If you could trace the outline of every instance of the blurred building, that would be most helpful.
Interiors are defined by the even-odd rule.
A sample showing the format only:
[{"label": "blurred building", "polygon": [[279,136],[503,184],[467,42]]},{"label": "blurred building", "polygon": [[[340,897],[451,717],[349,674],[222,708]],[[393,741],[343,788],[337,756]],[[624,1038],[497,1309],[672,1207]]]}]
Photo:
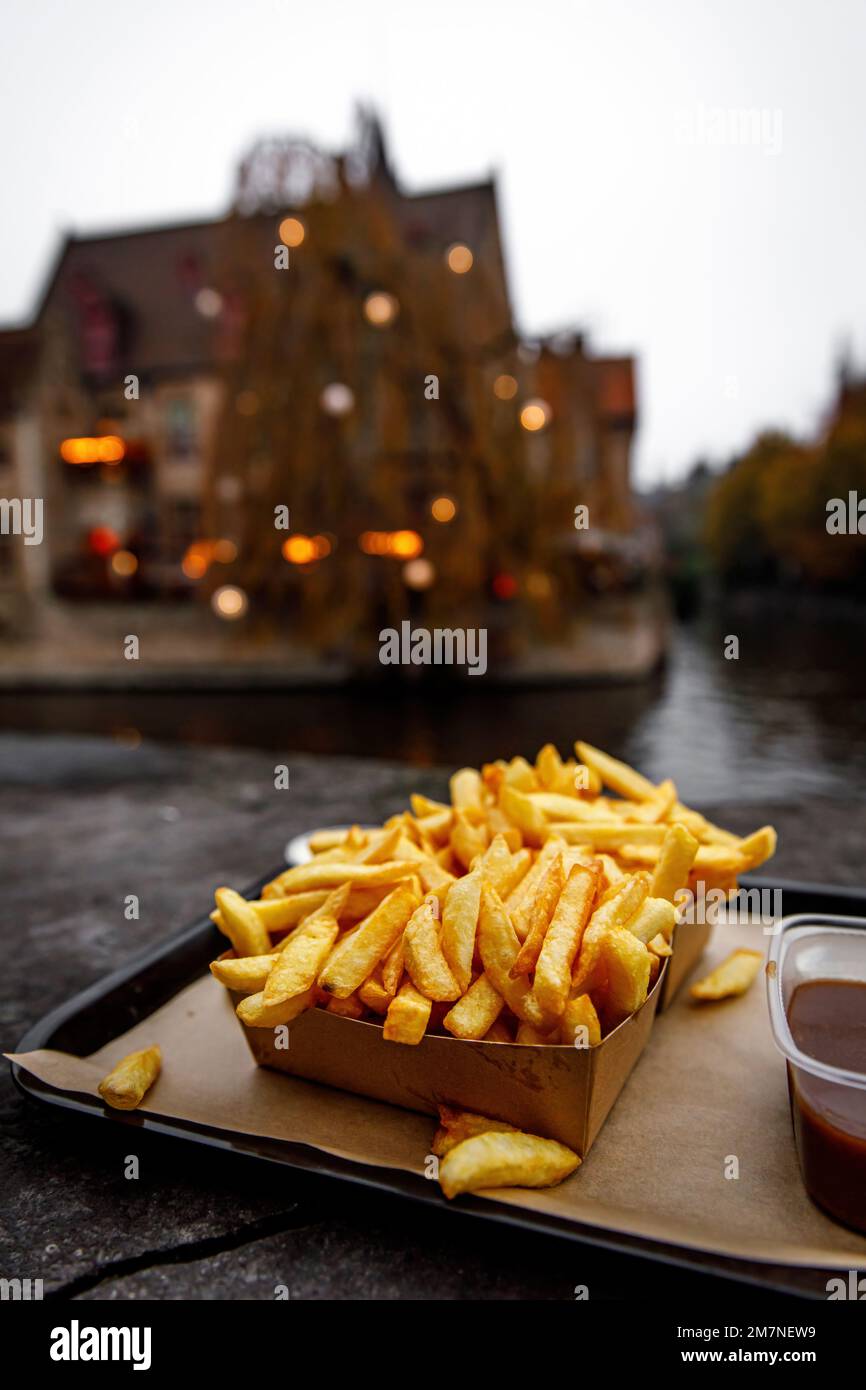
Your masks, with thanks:
[{"label": "blurred building", "polygon": [[[24,548],[17,537],[0,537],[0,624],[8,631],[38,625],[40,613],[81,605],[208,599],[207,622],[240,615],[338,650],[388,619],[487,620],[491,609],[510,604],[526,632],[562,630],[600,567],[614,586],[636,521],[629,476],[636,412],[634,359],[595,357],[578,332],[527,344],[513,327],[494,182],[407,194],[394,176],[378,123],[367,114],[353,149],[333,157],[294,141],[264,141],[241,164],[232,211],[215,221],[66,238],[31,326],[0,333],[0,495],[43,497],[46,522],[45,544]],[[579,506],[588,508],[588,525],[576,521]],[[232,589],[223,609],[217,591]],[[289,526],[274,522],[284,506]]]}]

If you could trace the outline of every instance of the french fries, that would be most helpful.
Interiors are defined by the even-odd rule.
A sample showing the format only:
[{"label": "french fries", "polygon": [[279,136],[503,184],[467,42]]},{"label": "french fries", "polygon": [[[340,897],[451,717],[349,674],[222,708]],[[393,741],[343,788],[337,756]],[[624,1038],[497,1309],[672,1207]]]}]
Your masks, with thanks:
[{"label": "french fries", "polygon": [[558,1184],[578,1167],[581,1160],[572,1150],[557,1142],[515,1130],[496,1130],[490,1129],[464,1139],[446,1152],[439,1162],[439,1182],[445,1196],[450,1199],[464,1192],[511,1186],[523,1186],[537,1188]]},{"label": "french fries", "polygon": [[132,1053],[120,1060],[98,1086],[98,1092],[106,1103],[113,1108],[125,1110],[135,1109],[142,1101],[146,1093],[158,1078],[161,1068],[161,1049],[155,1045]]},{"label": "french fries", "polygon": [[763,952],[744,949],[738,949],[733,952],[719,965],[706,976],[692,984],[690,991],[691,997],[699,1001],[714,1001],[741,995],[746,993],[759,973],[764,962]]},{"label": "french fries", "polygon": [[[414,793],[410,806],[377,829],[326,830],[311,835],[312,861],[284,870],[250,903],[229,887],[217,889],[213,919],[234,948],[210,966],[218,982],[241,997],[237,1016],[249,1027],[270,1028],[292,1022],[311,1007],[380,1024],[385,1040],[416,1046],[430,1030],[459,1039],[536,1046],[594,1046],[642,1005],[675,948],[676,895],[693,885],[696,875],[728,887],[775,852],[775,831],[765,826],[744,839],[714,825],[680,801],[673,781],[654,782],[589,744],[578,742],[568,760],[548,743],[532,764],[521,756],[453,773],[448,803]],[[724,997],[752,975],[751,952],[742,952],[692,989],[696,998]]]}]

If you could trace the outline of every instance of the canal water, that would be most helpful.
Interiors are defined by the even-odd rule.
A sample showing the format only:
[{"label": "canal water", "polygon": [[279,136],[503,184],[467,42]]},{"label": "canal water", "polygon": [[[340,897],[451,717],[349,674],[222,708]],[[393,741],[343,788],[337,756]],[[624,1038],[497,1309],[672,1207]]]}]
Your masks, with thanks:
[{"label": "canal water", "polygon": [[[841,602],[743,598],[722,608],[715,604],[691,623],[674,626],[667,664],[648,681],[614,686],[493,687],[485,679],[432,688],[363,687],[318,691],[0,694],[0,730],[103,733],[133,744],[141,737],[210,744],[243,744],[277,750],[380,757],[451,766],[520,753],[530,757],[548,739],[568,753],[575,738],[584,738],[632,762],[654,780],[672,775],[683,798],[698,803],[735,799],[776,801],[813,795],[866,798],[866,611]],[[733,636],[739,642],[737,659],[726,659]]]}]

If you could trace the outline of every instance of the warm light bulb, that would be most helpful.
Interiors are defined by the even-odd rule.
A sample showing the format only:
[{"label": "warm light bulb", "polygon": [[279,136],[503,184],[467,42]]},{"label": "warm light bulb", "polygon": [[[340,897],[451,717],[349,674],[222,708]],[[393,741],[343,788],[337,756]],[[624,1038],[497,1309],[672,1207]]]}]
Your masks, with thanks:
[{"label": "warm light bulb", "polygon": [[214,611],[219,617],[229,620],[239,619],[245,614],[248,608],[248,601],[246,593],[238,587],[230,585],[225,585],[215,590],[211,598],[211,604]]},{"label": "warm light bulb", "polygon": [[535,432],[545,428],[549,422],[551,413],[549,405],[538,397],[527,402],[522,408],[520,414],[520,422],[524,429],[531,432]]},{"label": "warm light bulb", "polygon": [[402,576],[407,587],[417,590],[423,590],[429,588],[435,580],[435,569],[433,565],[428,559],[419,557],[410,561],[403,567]]},{"label": "warm light bulb", "polygon": [[457,243],[451,246],[447,253],[447,263],[450,270],[456,274],[466,274],[472,267],[474,259],[471,251],[465,244]]},{"label": "warm light bulb", "polygon": [[376,327],[385,327],[393,321],[399,311],[399,304],[395,296],[385,291],[375,291],[368,295],[364,302],[364,314],[370,324]]},{"label": "warm light bulb", "polygon": [[133,553],[127,550],[119,550],[112,555],[111,564],[112,571],[120,577],[130,577],[138,571],[138,559]]},{"label": "warm light bulb", "polygon": [[305,239],[306,231],[304,223],[298,217],[290,216],[283,219],[279,228],[279,235],[282,242],[289,248],[295,248],[301,245]]},{"label": "warm light bulb", "polygon": [[452,521],[457,511],[456,505],[452,498],[445,496],[441,496],[434,499],[430,508],[431,514],[436,521],[442,523],[447,523]]},{"label": "warm light bulb", "polygon": [[513,376],[506,374],[500,374],[495,380],[493,384],[493,390],[498,399],[503,400],[510,400],[516,395],[518,388],[518,382]]}]

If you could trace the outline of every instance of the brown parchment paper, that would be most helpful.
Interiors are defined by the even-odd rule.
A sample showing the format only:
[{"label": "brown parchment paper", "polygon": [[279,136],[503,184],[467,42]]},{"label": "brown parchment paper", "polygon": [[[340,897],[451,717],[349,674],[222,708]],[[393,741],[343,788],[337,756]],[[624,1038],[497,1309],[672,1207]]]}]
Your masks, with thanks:
[{"label": "brown parchment paper", "polygon": [[[771,1041],[763,980],[759,977],[747,997],[703,1006],[691,1004],[685,992],[655,1024],[651,1038],[585,1162],[562,1186],[546,1190],[502,1189],[490,1199],[613,1231],[739,1258],[783,1264],[847,1268],[866,1265],[866,1238],[835,1224],[808,1200],[800,1179],[790,1122],[784,1062]],[[423,1115],[256,1067],[223,989],[209,975],[184,990],[152,1016],[85,1060],[46,1050],[10,1058],[52,1087],[93,1096],[98,1083],[120,1056],[157,1041],[163,1049],[163,1072],[140,1111],[244,1133],[301,1143],[359,1163],[422,1174],[435,1124]],[[704,973],[738,945],[765,948],[768,939],[757,926],[717,926],[712,943],[695,973]],[[724,1177],[734,1157],[740,1166],[738,1179]]]}]

